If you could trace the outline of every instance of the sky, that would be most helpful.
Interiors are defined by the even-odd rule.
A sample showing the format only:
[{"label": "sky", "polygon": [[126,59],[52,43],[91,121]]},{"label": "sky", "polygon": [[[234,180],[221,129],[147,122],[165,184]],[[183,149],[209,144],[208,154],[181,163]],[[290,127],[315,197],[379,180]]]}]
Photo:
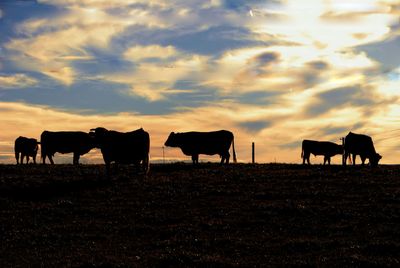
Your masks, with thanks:
[{"label": "sky", "polygon": [[[400,163],[400,2],[396,0],[118,0],[0,0],[0,163],[14,163],[13,144],[18,135],[40,139],[42,130],[58,131],[73,130],[85,131],[100,126],[120,131],[130,131],[142,127],[151,134],[151,160],[155,162],[163,159],[163,145],[170,132],[229,130],[234,133],[236,153],[240,162],[251,162],[251,143],[255,142],[257,163],[279,162],[301,163],[301,140],[306,139],[330,141],[340,144],[340,138],[351,132],[369,135],[373,138],[376,150],[383,156],[381,163],[388,164]],[[190,160],[178,148],[164,148],[164,156],[167,161]],[[97,149],[82,157],[82,163],[102,163],[101,156]],[[72,155],[56,155],[55,162],[72,162]],[[218,156],[199,156],[202,161],[220,161]],[[323,163],[323,157],[311,158],[311,163]],[[341,163],[341,156],[335,156],[332,162]]]}]

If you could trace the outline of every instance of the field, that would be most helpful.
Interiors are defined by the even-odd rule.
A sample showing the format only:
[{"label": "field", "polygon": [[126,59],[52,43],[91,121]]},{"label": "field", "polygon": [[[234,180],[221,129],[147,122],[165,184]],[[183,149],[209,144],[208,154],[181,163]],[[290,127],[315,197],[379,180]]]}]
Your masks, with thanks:
[{"label": "field", "polygon": [[152,165],[149,176],[134,175],[133,167],[121,166],[110,181],[104,177],[105,170],[103,165],[82,165],[78,167],[70,165],[30,165],[26,166],[0,165],[0,267],[72,267],[239,267],[314,266],[329,267],[400,266],[400,166],[383,166],[373,169],[368,167],[316,166],[306,167],[299,165],[271,164],[242,164],[223,166],[212,164],[202,164],[197,167],[183,163]]}]

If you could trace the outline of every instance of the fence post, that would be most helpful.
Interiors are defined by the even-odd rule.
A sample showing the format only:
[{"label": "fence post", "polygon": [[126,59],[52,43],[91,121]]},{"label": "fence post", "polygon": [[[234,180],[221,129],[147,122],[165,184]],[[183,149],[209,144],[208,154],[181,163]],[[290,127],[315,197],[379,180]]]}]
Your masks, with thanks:
[{"label": "fence post", "polygon": [[166,147],[162,146],[163,162],[164,165],[165,163],[165,155],[164,148]]},{"label": "fence post", "polygon": [[256,143],[252,142],[252,164],[256,163],[255,162],[255,144]]},{"label": "fence post", "polygon": [[345,140],[343,136],[342,138],[340,138],[342,142],[342,147],[343,151],[342,158],[342,165],[346,165],[345,155],[344,146],[345,145],[344,142]]}]

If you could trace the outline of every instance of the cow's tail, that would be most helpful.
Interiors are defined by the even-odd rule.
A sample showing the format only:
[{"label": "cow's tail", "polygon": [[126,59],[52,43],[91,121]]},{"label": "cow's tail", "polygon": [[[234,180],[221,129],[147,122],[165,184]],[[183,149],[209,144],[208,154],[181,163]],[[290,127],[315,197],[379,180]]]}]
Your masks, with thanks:
[{"label": "cow's tail", "polygon": [[15,150],[15,157],[18,165],[19,161],[19,155],[20,155],[19,151]]},{"label": "cow's tail", "polygon": [[40,150],[41,154],[41,158],[43,162],[44,164],[45,162],[47,151],[47,146],[45,142],[45,144],[41,143]]},{"label": "cow's tail", "polygon": [[304,154],[304,144],[302,144],[301,154],[301,158],[303,158]]},{"label": "cow's tail", "polygon": [[232,143],[233,157],[233,162],[236,163],[237,163],[236,152],[235,151],[234,140],[234,136],[232,139]]}]

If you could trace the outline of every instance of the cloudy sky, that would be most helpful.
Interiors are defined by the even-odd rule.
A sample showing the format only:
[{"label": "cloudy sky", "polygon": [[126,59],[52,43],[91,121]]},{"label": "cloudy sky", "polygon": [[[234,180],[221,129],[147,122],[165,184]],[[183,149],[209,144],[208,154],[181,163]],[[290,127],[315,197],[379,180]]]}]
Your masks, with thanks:
[{"label": "cloudy sky", "polygon": [[[151,134],[151,160],[156,161],[162,159],[162,146],[170,132],[203,131],[226,129],[234,131],[236,149],[239,161],[247,162],[251,161],[251,142],[256,142],[256,161],[300,163],[301,143],[303,139],[325,140],[340,143],[340,139],[350,131],[372,136],[383,163],[400,163],[400,4],[398,0],[124,0],[0,0],[0,163],[13,163],[13,142],[19,135],[38,138],[43,130],[87,130],[99,126],[122,131],[133,130],[142,127]],[[169,159],[186,159],[178,149],[165,148],[165,156]],[[83,157],[83,162],[101,162],[97,150]],[[56,157],[56,161],[72,161],[72,156]],[[312,162],[321,163],[322,159],[313,157]],[[216,156],[202,159],[220,160]],[[336,157],[334,162],[339,163],[341,157]]]}]

